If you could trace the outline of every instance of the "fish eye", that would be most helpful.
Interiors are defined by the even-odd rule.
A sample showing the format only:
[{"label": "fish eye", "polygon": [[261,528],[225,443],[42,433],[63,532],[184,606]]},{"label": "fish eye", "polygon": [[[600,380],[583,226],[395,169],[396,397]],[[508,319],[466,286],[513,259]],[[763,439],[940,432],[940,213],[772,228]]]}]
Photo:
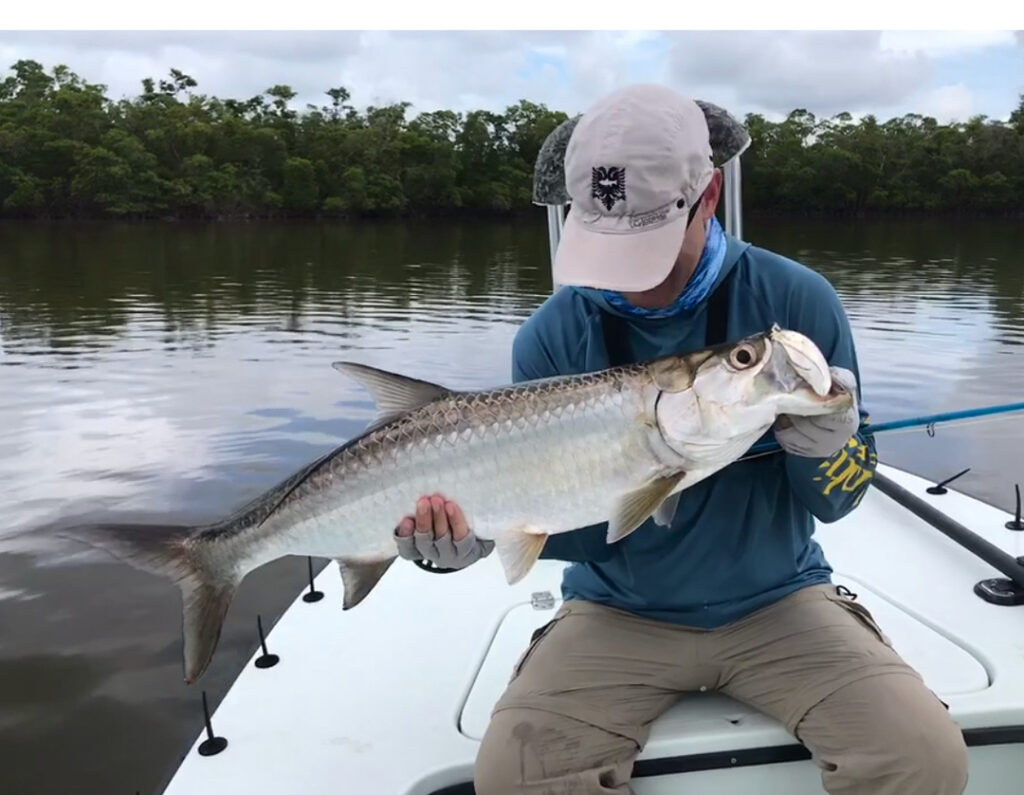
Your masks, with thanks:
[{"label": "fish eye", "polygon": [[729,357],[730,364],[737,369],[744,369],[749,367],[755,363],[756,359],[756,352],[753,347],[747,344],[743,344],[736,347],[730,352]]}]

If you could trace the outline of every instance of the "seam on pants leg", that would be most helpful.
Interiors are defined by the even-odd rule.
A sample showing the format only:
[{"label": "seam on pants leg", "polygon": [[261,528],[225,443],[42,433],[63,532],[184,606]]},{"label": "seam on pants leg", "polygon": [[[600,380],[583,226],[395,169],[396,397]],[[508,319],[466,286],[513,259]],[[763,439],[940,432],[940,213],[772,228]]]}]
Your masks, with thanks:
[{"label": "seam on pants leg", "polygon": [[606,712],[598,708],[589,709],[585,707],[581,708],[561,700],[548,698],[535,700],[528,697],[519,697],[499,703],[494,709],[492,715],[507,709],[522,709],[538,711],[578,721],[594,728],[629,740],[637,746],[638,751],[642,748],[649,735],[649,729],[643,726],[629,727],[622,725],[610,725],[608,721],[600,719]]},{"label": "seam on pants leg", "polygon": [[841,689],[856,682],[875,677],[896,675],[909,677],[919,682],[923,681],[914,669],[901,669],[897,668],[888,670],[866,670],[857,673],[849,674],[824,687],[817,688],[809,693],[807,697],[798,701],[796,706],[788,713],[784,721],[785,728],[795,737],[803,743],[797,731],[799,724],[810,710]]}]

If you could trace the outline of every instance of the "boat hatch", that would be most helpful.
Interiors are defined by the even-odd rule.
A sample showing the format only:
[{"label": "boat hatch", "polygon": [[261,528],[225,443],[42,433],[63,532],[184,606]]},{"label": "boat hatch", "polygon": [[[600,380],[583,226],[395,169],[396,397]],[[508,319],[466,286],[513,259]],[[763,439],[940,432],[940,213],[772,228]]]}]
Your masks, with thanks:
[{"label": "boat hatch", "polygon": [[[987,671],[975,656],[905,611],[858,582],[836,575],[834,581],[849,588],[872,613],[897,650],[924,678],[929,687],[940,696],[978,692],[991,684]],[[460,715],[460,730],[467,738],[481,740],[489,721],[492,708],[506,686],[514,664],[525,648],[533,631],[550,619],[561,604],[561,600],[540,593],[530,602],[518,604],[508,611],[499,625],[469,690]],[[724,696],[701,697],[699,708],[691,709],[694,699],[687,699],[687,711],[676,709],[668,720],[674,728],[688,735],[700,725],[727,721],[734,726],[745,717],[756,715],[755,711]]]}]

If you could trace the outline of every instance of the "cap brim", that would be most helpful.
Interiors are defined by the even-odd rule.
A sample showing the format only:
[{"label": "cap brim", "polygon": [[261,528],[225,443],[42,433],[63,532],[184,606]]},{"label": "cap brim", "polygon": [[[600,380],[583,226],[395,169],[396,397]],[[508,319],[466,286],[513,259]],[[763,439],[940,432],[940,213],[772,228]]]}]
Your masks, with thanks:
[{"label": "cap brim", "polygon": [[570,207],[557,250],[553,267],[553,279],[557,284],[578,286],[627,292],[641,292],[657,286],[665,280],[677,259],[685,234],[688,217],[685,213],[661,227],[630,233],[602,233],[582,224]]}]

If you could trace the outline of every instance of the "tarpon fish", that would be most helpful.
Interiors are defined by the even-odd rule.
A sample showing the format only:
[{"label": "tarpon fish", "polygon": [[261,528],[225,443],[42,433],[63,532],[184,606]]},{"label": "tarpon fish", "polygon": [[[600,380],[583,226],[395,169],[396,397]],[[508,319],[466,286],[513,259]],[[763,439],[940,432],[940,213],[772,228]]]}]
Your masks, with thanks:
[{"label": "tarpon fish", "polygon": [[191,684],[208,668],[234,591],[249,571],[287,554],[336,559],[344,584],[343,609],[351,609],[366,597],[396,558],[395,527],[423,495],[439,493],[459,504],[476,536],[493,541],[508,583],[516,583],[530,571],[548,536],[607,521],[607,543],[621,540],[650,518],[667,526],[682,492],[741,457],[782,414],[810,416],[845,410],[852,404],[850,395],[834,387],[825,358],[808,337],[777,327],[739,342],[590,373],[544,379],[480,391],[458,391],[357,363],[339,362],[332,366],[360,381],[374,396],[380,413],[367,430],[286,479],[223,521],[204,527],[116,525],[85,525],[67,534],[104,548],[132,565],[173,578],[183,593],[184,679]]}]

